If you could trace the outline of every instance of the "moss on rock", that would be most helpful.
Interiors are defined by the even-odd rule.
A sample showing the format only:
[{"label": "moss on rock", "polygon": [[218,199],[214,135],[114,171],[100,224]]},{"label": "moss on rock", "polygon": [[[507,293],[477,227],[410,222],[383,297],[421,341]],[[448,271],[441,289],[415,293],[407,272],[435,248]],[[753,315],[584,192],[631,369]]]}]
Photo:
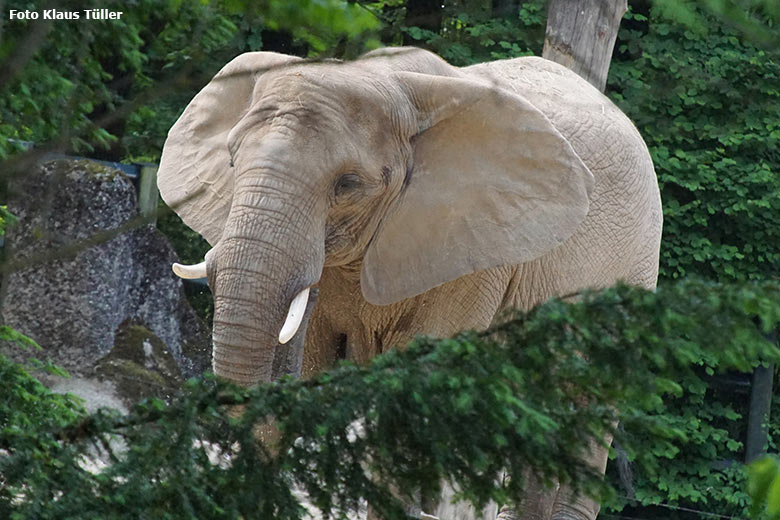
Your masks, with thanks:
[{"label": "moss on rock", "polygon": [[158,397],[166,400],[176,393],[183,380],[181,371],[172,354],[158,337],[144,325],[135,321],[127,320],[117,330],[115,344],[111,352],[97,362],[96,373],[101,379],[113,382],[117,389],[118,394],[130,404],[148,397]]}]

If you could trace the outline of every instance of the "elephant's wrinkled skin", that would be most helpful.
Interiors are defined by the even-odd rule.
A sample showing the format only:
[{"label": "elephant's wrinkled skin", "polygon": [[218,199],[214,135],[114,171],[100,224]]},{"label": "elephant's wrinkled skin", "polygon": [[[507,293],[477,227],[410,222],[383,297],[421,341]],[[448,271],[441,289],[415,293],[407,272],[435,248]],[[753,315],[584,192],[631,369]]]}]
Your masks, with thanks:
[{"label": "elephant's wrinkled skin", "polygon": [[[429,52],[409,48],[375,51],[354,62],[311,63],[274,53],[248,53],[235,58],[195,97],[168,135],[159,171],[159,185],[164,200],[213,245],[205,266],[214,296],[214,366],[216,373],[246,386],[278,376],[282,365],[295,372],[297,354],[279,346],[278,338],[292,299],[308,286],[320,293],[305,332],[304,376],[325,368],[341,357],[362,361],[423,333],[447,337],[463,329],[485,328],[506,308],[528,309],[551,297],[576,294],[583,289],[609,286],[620,280],[647,288],[655,287],[662,220],[659,193],[651,159],[636,128],[607,98],[566,68],[533,56],[456,69]],[[597,505],[546,491],[548,504],[524,518],[595,518]],[[601,448],[594,451],[592,463],[603,468],[607,453]]]}]

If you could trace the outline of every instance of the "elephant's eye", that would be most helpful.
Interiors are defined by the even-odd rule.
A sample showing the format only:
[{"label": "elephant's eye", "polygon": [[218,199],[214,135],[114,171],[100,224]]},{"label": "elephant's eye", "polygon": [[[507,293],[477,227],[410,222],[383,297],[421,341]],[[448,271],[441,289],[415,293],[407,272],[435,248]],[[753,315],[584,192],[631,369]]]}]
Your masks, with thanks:
[{"label": "elephant's eye", "polygon": [[340,176],[336,182],[334,188],[334,192],[337,198],[348,195],[361,186],[361,179],[357,174],[349,173]]}]

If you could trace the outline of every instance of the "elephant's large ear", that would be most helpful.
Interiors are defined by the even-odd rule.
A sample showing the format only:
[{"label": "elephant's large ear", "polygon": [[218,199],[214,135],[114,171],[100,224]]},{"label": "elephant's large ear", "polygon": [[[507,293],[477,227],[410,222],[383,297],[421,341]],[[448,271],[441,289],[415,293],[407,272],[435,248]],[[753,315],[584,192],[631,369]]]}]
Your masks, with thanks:
[{"label": "elephant's large ear", "polygon": [[417,295],[443,283],[474,272],[502,265],[519,264],[540,257],[569,238],[587,215],[594,178],[570,144],[541,112],[522,96],[487,83],[468,78],[451,78],[404,72],[395,74],[405,87],[420,115],[421,131],[413,140],[413,168],[406,188],[398,202],[381,224],[364,257],[361,279],[362,293],[369,302],[382,305]]},{"label": "elephant's large ear", "polygon": [[228,133],[247,112],[252,103],[255,85],[259,76],[271,68],[281,66],[299,58],[268,52],[253,52],[240,55],[227,64],[193,99],[169,132],[163,150],[158,173],[158,186],[163,199],[182,219],[188,226],[197,231],[213,246],[221,236],[230,209],[233,193],[233,174],[228,147]]}]

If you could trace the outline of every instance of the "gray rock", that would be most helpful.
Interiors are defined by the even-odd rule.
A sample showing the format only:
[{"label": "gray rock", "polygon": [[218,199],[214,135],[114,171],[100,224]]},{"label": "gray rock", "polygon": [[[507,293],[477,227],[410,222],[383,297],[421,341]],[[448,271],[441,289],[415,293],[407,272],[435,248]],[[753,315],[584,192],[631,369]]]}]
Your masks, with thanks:
[{"label": "gray rock", "polygon": [[101,408],[111,408],[119,411],[124,414],[129,413],[128,400],[119,395],[115,383],[92,377],[74,376],[67,378],[51,376],[43,376],[38,378],[55,393],[67,393],[76,395],[83,400],[83,405],[88,413],[94,413]]},{"label": "gray rock", "polygon": [[[119,171],[88,161],[57,160],[45,164],[9,187],[8,209],[18,217],[18,223],[6,231],[6,258],[16,267],[4,276],[0,315],[3,323],[30,337],[44,348],[34,356],[56,363],[74,374],[91,375],[98,360],[109,354],[114,345],[119,327],[128,320],[146,327],[163,342],[185,378],[202,373],[209,365],[209,332],[185,300],[181,281],[172,274],[170,265],[178,259],[167,240],[155,227],[140,220],[134,188],[131,181]],[[0,351],[19,361],[25,356],[16,346],[2,345]]]}]

